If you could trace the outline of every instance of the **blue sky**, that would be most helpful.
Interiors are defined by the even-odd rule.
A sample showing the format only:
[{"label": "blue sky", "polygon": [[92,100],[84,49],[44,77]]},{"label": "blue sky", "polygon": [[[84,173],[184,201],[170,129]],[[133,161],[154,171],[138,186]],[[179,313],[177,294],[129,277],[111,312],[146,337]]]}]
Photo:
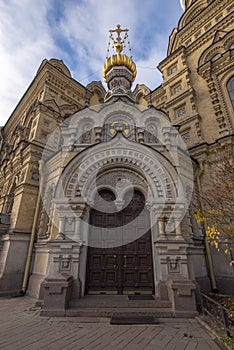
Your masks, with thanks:
[{"label": "blue sky", "polygon": [[115,28],[118,23],[129,30],[133,58],[138,68],[136,83],[143,83],[153,89],[161,83],[161,76],[156,67],[166,54],[169,36],[173,28],[177,26],[178,21],[183,12],[179,0],[83,0],[0,0],[0,126],[4,124],[11,114],[17,103],[34,77],[39,66],[44,58],[49,59],[53,57],[63,60],[70,70],[73,77],[84,85],[94,80],[102,80],[101,71],[105,60],[109,29]]}]

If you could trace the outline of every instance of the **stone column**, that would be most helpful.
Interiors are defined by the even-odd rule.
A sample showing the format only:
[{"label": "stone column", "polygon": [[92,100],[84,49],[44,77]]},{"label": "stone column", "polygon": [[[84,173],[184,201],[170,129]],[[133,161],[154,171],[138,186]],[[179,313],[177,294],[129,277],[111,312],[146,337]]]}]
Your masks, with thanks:
[{"label": "stone column", "polygon": [[137,131],[138,138],[138,142],[143,143],[144,141],[144,129],[140,128],[138,128]]},{"label": "stone column", "polygon": [[158,221],[159,237],[163,239],[166,239],[165,228],[165,218],[159,218]]},{"label": "stone column", "polygon": [[75,222],[75,229],[74,240],[78,242],[81,242],[82,241],[81,236],[81,231],[80,233],[81,225],[82,213],[76,213]]},{"label": "stone column", "polygon": [[180,222],[181,224],[181,217],[179,214],[174,217],[175,227],[176,237],[174,237],[178,240],[184,240],[183,235],[182,237]]},{"label": "stone column", "polygon": [[65,215],[61,214],[59,214],[59,221],[58,236],[57,235],[56,239],[65,239],[65,225],[66,219]]},{"label": "stone column", "polygon": [[94,128],[95,132],[95,143],[97,143],[101,142],[101,140],[102,128],[100,127],[96,127]]}]

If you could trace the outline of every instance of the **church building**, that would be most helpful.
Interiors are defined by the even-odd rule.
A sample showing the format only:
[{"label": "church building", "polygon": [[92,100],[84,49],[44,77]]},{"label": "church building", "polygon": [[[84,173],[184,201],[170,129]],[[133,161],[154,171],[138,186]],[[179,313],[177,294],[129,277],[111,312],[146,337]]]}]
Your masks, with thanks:
[{"label": "church building", "polygon": [[110,295],[114,298],[120,296],[153,296],[154,300],[164,301],[170,304],[174,315],[195,315],[200,292],[218,291],[222,293],[232,293],[234,286],[233,268],[228,264],[226,255],[218,252],[205,240],[203,227],[196,222],[193,213],[200,205],[198,193],[203,192],[215,164],[214,154],[217,146],[233,155],[234,137],[234,32],[233,28],[234,6],[232,0],[184,0],[183,5],[185,10],[169,39],[167,56],[158,66],[163,78],[162,84],[152,91],[144,84],[131,88],[138,72],[128,46],[128,31],[119,25],[109,31],[109,47],[114,46],[114,52],[109,51],[103,67],[103,76],[106,87],[99,81],[93,81],[85,87],[72,77],[68,67],[60,59],[43,60],[34,78],[5,125],[0,130],[0,295],[27,294],[37,299],[47,310],[48,316],[61,307],[65,309],[91,295]]}]

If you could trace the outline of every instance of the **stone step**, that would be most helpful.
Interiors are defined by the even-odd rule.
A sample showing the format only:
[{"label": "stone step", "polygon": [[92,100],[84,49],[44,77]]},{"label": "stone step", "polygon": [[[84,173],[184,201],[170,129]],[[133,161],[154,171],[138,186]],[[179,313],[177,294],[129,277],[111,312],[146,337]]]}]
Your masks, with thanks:
[{"label": "stone step", "polygon": [[99,308],[153,308],[151,309],[160,308],[170,308],[172,304],[168,301],[162,300],[129,300],[128,298],[124,299],[114,297],[110,298],[104,298],[100,297],[92,298],[87,297],[89,298],[82,298],[78,300],[70,302],[70,306],[72,307],[81,308],[92,308],[90,307]]},{"label": "stone step", "polygon": [[171,308],[165,308],[167,307],[159,308],[161,307],[155,308],[134,308],[125,307],[121,308],[110,308],[112,307],[106,308],[107,307],[99,308],[94,308],[90,307],[82,308],[70,307],[66,312],[66,316],[75,317],[111,317],[115,314],[118,313],[118,315],[134,315],[137,313],[138,315],[147,316],[153,316],[157,318],[169,318],[173,317],[173,312],[172,314]]}]

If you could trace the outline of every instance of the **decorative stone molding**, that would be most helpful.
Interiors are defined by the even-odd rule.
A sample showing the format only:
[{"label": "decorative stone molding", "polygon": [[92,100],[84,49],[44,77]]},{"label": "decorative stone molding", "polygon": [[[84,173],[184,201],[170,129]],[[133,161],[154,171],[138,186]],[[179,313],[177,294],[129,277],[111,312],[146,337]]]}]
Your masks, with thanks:
[{"label": "decorative stone molding", "polygon": [[228,134],[230,127],[232,130],[232,124],[225,113],[226,109],[225,105],[223,101],[222,90],[221,92],[220,83],[218,77],[219,72],[216,73],[213,67],[214,63],[210,61],[200,66],[202,67],[199,67],[198,73],[206,80],[210,95],[213,106],[214,112],[220,129],[220,133],[223,137],[224,135]]},{"label": "decorative stone molding", "polygon": [[110,102],[111,99],[116,98],[123,97],[128,99],[133,102],[136,102],[136,98],[131,90],[132,81],[133,77],[133,73],[125,66],[115,66],[109,70],[106,75],[106,79],[109,91],[107,93],[104,100],[106,102]]},{"label": "decorative stone molding", "polygon": [[[132,143],[126,139],[122,138],[120,143],[118,146],[118,137],[110,141],[110,147],[107,146],[108,143],[102,144],[93,151],[91,156],[86,158],[82,157],[82,161],[80,164],[78,159],[74,159],[66,170],[66,174],[67,182],[65,190],[67,198],[74,197],[76,188],[75,183],[79,180],[80,190],[84,192],[87,197],[88,193],[90,189],[90,185],[93,180],[95,180],[95,175],[98,169],[100,169],[108,165],[113,163],[121,165],[137,166],[142,172],[148,176],[150,185],[152,191],[152,185],[157,191],[157,195],[155,192],[155,197],[162,198],[175,199],[175,184],[172,179],[176,175],[175,170],[162,155],[157,154],[157,159],[154,157],[152,151],[146,148],[141,148],[136,144]],[[170,170],[166,170],[169,166]]]}]

